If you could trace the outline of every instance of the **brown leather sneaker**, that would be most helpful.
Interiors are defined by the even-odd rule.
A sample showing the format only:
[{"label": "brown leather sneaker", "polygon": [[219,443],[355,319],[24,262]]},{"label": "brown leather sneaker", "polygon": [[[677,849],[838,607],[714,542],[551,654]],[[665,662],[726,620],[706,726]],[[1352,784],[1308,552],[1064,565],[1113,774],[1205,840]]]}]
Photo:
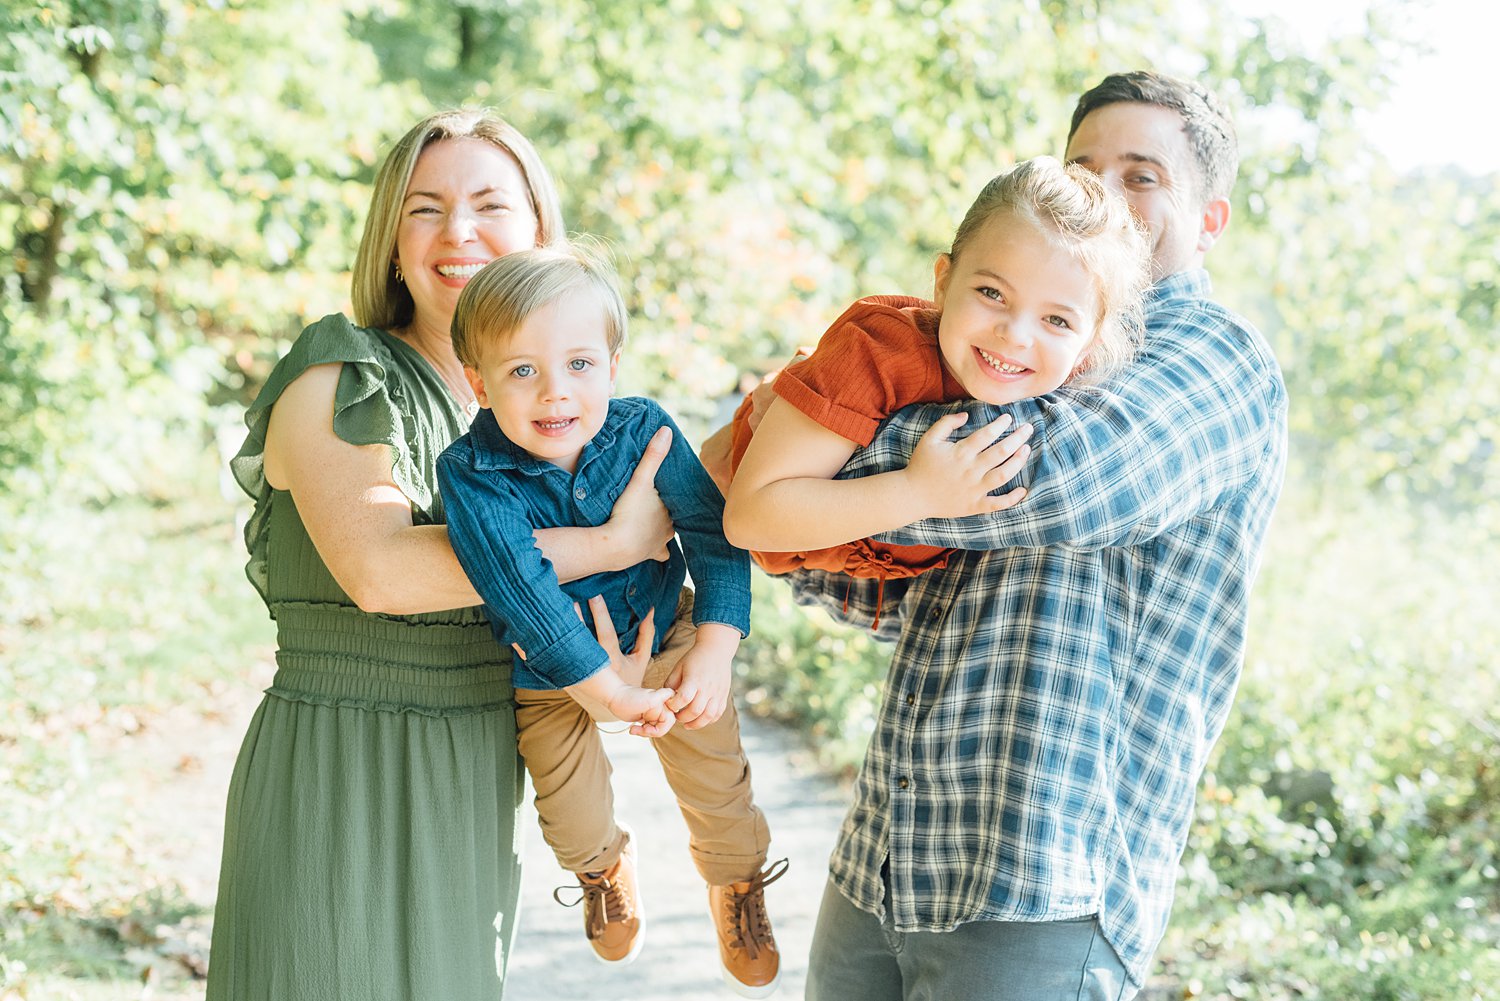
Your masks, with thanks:
[{"label": "brown leather sneaker", "polygon": [[[575,873],[579,885],[559,887],[554,890],[554,899],[565,906],[575,906],[583,902],[586,937],[601,962],[623,965],[632,962],[640,952],[645,939],[645,924],[638,891],[635,862],[635,843],[631,838],[618,861],[607,870],[597,873]],[[579,898],[570,902],[563,899],[562,894],[575,888],[581,892]]]},{"label": "brown leather sneaker", "polygon": [[709,887],[710,907],[718,937],[722,972],[725,983],[739,996],[747,998],[766,998],[776,991],[779,981],[779,957],[764,899],[764,887],[783,876],[789,865],[787,858],[772,864],[748,881]]}]

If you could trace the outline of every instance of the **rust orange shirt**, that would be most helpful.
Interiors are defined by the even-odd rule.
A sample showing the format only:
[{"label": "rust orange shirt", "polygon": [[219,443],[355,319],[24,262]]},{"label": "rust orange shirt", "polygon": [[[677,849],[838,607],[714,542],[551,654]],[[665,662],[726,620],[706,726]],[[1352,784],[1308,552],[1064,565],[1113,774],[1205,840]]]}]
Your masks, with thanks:
[{"label": "rust orange shirt", "polygon": [[[856,301],[824,333],[812,355],[784,368],[773,385],[778,395],[817,423],[862,447],[870,443],[881,420],[912,403],[952,401],[968,395],[942,364],[937,338],[938,312],[930,301],[904,296],[871,296]],[[864,539],[824,549],[790,553],[752,552],[752,556],[767,573],[779,574],[805,567],[860,577],[887,579],[908,577],[946,565],[953,550],[926,546],[899,546]],[[736,471],[753,437],[749,427],[750,399],[747,395],[732,420],[731,468]]]}]

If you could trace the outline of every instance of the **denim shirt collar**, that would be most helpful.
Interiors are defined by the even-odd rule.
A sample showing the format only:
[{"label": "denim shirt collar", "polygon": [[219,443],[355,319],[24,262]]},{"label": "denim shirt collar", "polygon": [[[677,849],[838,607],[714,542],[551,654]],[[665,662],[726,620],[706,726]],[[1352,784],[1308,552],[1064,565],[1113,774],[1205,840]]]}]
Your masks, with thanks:
[{"label": "denim shirt collar", "polygon": [[1209,273],[1202,267],[1179,272],[1163,277],[1148,290],[1146,296],[1147,302],[1205,299],[1211,295],[1211,283]]},{"label": "denim shirt collar", "polygon": [[[491,409],[482,407],[470,426],[470,433],[474,452],[473,467],[477,470],[515,470],[526,474],[541,475],[561,468],[552,463],[536,458],[512,442],[499,427]],[[583,448],[577,467],[579,471],[600,452],[611,447],[618,437],[615,405],[611,399],[609,413],[601,429]]]}]

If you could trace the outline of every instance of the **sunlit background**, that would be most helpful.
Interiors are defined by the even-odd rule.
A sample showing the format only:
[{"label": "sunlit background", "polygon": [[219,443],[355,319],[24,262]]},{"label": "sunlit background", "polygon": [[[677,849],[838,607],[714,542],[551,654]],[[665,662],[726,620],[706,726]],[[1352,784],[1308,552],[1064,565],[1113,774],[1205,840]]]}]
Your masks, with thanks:
[{"label": "sunlit background", "polygon": [[[303,323],[346,307],[349,266],[382,149],[434,105],[489,103],[529,133],[560,180],[569,225],[615,244],[633,318],[622,388],[658,397],[700,437],[747,374],[777,363],[860,293],[927,292],[933,259],[981,182],[1016,159],[1060,149],[1072,99],[1110,70],[1150,66],[1203,79],[1237,114],[1244,158],[1230,232],[1209,257],[1218,297],[1259,324],[1277,348],[1292,397],[1293,462],[1256,596],[1251,649],[1235,712],[1205,778],[1173,920],[1147,998],[1440,1001],[1500,998],[1500,669],[1500,455],[1500,129],[1494,128],[1495,9],[1458,0],[1112,0],[830,0],[826,3],[568,0],[0,0],[0,791],[0,999],[201,998],[217,851],[172,820],[215,811],[222,789],[184,794],[201,770],[232,755],[241,721],[225,716],[262,678],[272,631],[244,575],[235,525],[245,508],[221,472],[242,434],[242,409]],[[858,761],[880,690],[886,651],[790,605],[780,587],[762,578],[736,684],[746,707],[806,732],[834,772]]]}]

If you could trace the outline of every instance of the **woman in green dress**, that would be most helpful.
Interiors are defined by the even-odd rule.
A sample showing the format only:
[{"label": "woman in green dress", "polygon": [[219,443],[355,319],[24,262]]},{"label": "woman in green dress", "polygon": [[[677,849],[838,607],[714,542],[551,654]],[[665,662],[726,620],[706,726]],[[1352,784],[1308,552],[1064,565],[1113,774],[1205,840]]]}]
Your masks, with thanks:
[{"label": "woman in green dress", "polygon": [[[476,407],[448,335],[459,291],[480,265],[507,253],[560,240],[565,235],[555,187],[531,144],[511,126],[481,111],[439,113],[417,124],[393,148],[379,170],[353,277],[354,322],[336,313],[306,328],[247,413],[248,436],[231,469],[256,504],[246,530],[250,576],[278,625],[277,673],[250,725],[231,780],[208,987],[210,1001],[437,998],[452,1001],[501,998],[518,903],[522,773],[517,754],[509,657],[492,639],[475,594],[449,547],[434,476],[436,456],[466,429]],[[605,527],[537,532],[539,544],[564,580],[632,564],[661,552],[672,528],[651,483],[665,448],[654,442]]]}]

